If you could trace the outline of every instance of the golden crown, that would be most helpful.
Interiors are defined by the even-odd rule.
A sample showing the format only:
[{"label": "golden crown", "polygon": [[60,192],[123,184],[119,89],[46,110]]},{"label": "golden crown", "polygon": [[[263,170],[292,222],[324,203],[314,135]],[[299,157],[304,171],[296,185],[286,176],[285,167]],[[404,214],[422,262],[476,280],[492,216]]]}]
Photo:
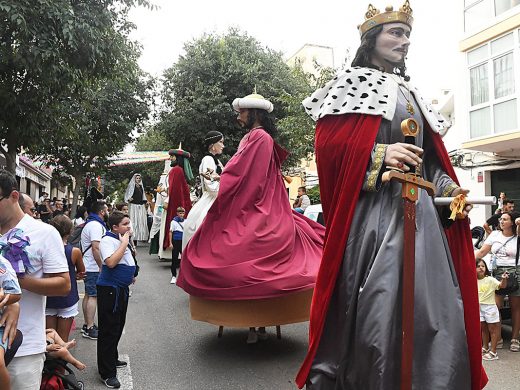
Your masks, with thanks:
[{"label": "golden crown", "polygon": [[379,25],[398,22],[406,24],[411,28],[412,27],[413,19],[412,15],[413,11],[410,5],[409,0],[405,0],[405,3],[399,9],[399,11],[394,11],[392,6],[387,6],[383,14],[370,3],[365,16],[365,22],[358,27],[361,36],[371,29]]}]

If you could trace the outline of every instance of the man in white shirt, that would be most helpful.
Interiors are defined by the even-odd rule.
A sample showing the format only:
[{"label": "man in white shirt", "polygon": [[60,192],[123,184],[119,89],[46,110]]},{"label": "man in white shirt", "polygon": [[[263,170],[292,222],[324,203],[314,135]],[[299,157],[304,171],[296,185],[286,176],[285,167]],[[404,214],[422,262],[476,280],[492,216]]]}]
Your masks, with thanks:
[{"label": "man in white shirt", "polygon": [[[15,176],[4,170],[0,170],[0,246],[2,255],[8,259],[16,272],[23,292],[19,305],[13,304],[5,308],[0,323],[5,323],[5,334],[12,340],[18,326],[25,338],[15,357],[8,367],[11,379],[11,388],[15,390],[20,389],[39,389],[46,347],[45,328],[45,306],[46,296],[64,296],[70,291],[70,281],[67,262],[61,237],[55,228],[24,214],[19,205],[18,201],[20,194],[17,189],[18,185]],[[20,246],[24,246],[22,255],[14,256],[11,251],[15,251]],[[16,324],[16,317],[19,310],[19,320]]]},{"label": "man in white shirt", "polygon": [[85,293],[82,304],[85,323],[82,328],[82,336],[90,339],[97,340],[98,334],[98,329],[94,322],[97,304],[97,295],[96,284],[102,261],[99,249],[101,238],[106,234],[106,226],[104,221],[105,215],[108,215],[108,207],[104,201],[96,201],[92,206],[85,225],[81,234],[81,248],[83,255],[83,261],[85,265],[86,275],[84,282],[85,284]]}]

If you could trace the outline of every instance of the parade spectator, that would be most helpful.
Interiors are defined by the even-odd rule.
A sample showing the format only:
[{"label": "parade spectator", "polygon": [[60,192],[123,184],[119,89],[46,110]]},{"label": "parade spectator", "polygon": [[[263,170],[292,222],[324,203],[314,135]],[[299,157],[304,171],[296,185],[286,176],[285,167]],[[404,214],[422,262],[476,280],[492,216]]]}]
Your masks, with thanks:
[{"label": "parade spectator", "polygon": [[481,259],[477,259],[476,264],[480,310],[480,315],[482,338],[482,352],[484,360],[498,360],[498,355],[496,350],[498,342],[501,338],[501,327],[499,311],[495,299],[495,291],[506,286],[507,280],[509,276],[507,273],[502,274],[502,278],[501,282],[492,277],[485,261]]},{"label": "parade spectator", "polygon": [[[3,312],[4,307],[14,304],[20,300],[21,296],[21,289],[16,274],[9,261],[0,255],[0,313]],[[7,365],[11,361],[20,345],[23,337],[20,331],[17,331],[14,342],[9,349],[8,344],[10,340],[4,340],[4,335],[8,336],[3,325],[0,329],[0,389],[6,389],[10,388],[10,380],[9,373],[7,369]]]},{"label": "parade spectator", "polygon": [[500,192],[499,197],[497,201],[497,209],[501,209],[500,210],[503,208],[504,200],[506,199],[506,195],[505,192]]},{"label": "parade spectator", "polygon": [[88,216],[88,212],[86,207],[85,206],[81,206],[77,208],[76,213],[73,220],[72,219],[73,225],[74,227],[78,226],[84,223],[85,223],[86,220]]},{"label": "parade spectator", "polygon": [[81,250],[72,246],[67,241],[73,229],[73,224],[69,217],[65,215],[59,215],[50,220],[49,224],[55,228],[61,236],[67,261],[71,283],[71,289],[68,295],[63,297],[48,297],[46,304],[46,327],[55,329],[63,340],[68,341],[73,321],[78,313],[78,306],[79,298],[76,278],[84,278],[85,274],[85,269],[82,258]]},{"label": "parade spectator", "polygon": [[56,200],[54,204],[54,210],[52,214],[52,216],[53,218],[59,215],[65,214],[64,213],[64,204],[62,200]]},{"label": "parade spectator", "polygon": [[311,203],[310,199],[307,194],[306,189],[304,186],[302,186],[298,188],[298,195],[294,203],[293,202],[293,207],[295,211],[301,214],[303,214],[307,207],[311,205]]},{"label": "parade spectator", "polygon": [[67,198],[62,198],[63,207],[63,211],[68,217],[70,213],[69,207],[69,204]]},{"label": "parade spectator", "polygon": [[[19,193],[17,189],[18,184],[14,175],[4,170],[0,170],[0,242],[2,255],[10,262],[18,276],[20,287],[25,290],[19,304],[20,313],[18,327],[24,336],[24,340],[15,357],[9,366],[9,372],[11,376],[11,388],[16,389],[39,389],[46,347],[45,330],[45,304],[46,296],[64,296],[70,291],[70,281],[67,264],[61,239],[56,229],[23,213],[18,203]],[[7,318],[5,331],[13,340],[15,331],[11,318]],[[4,312],[3,316],[10,317],[12,304]],[[23,253],[19,252],[19,248],[23,248]],[[13,310],[18,312],[18,307]]]},{"label": "parade spectator", "polygon": [[500,212],[496,213],[488,219],[484,225],[483,226],[488,236],[489,235],[491,234],[492,230],[496,230],[499,226],[499,220],[502,214],[507,212],[511,212],[514,211],[514,201],[509,199],[503,199],[503,204]]},{"label": "parade spectator", "polygon": [[59,333],[55,329],[49,328],[46,331],[46,339],[47,343],[46,350],[49,356],[54,358],[58,358],[63,360],[73,365],[79,370],[84,370],[87,366],[81,362],[77,359],[70,353],[69,349],[74,347],[76,345],[76,341],[74,339],[70,341],[64,340],[60,337]]},{"label": "parade spectator", "polygon": [[125,214],[129,214],[129,207],[127,203],[117,203],[115,207],[116,207],[117,210],[123,212]]},{"label": "parade spectator", "polygon": [[[405,278],[415,283],[413,377],[410,386],[416,389],[476,389],[485,386],[487,379],[482,364],[475,261],[466,214],[472,206],[466,207],[461,218],[450,224],[423,189],[410,192],[418,197],[414,224],[415,240],[414,250],[404,238],[402,184],[385,175],[387,168],[416,172],[435,185],[435,197],[468,194],[468,190],[460,187],[440,135],[450,127],[449,122],[423,100],[418,89],[411,86],[406,61],[412,33],[413,12],[408,0],[399,8],[387,7],[380,12],[371,4],[359,25],[360,43],[350,67],[340,70],[335,77],[303,101],[304,108],[316,122],[315,150],[320,186],[320,196],[327,227],[327,236],[313,297],[310,319],[309,351],[297,377],[298,387],[306,385],[308,390],[337,389],[398,389],[401,383],[401,374],[408,375],[409,370],[401,370],[401,342],[403,331],[402,288]],[[408,248],[415,251],[415,275],[402,274],[403,254]],[[413,124],[417,134],[413,142],[407,143],[401,124]]]},{"label": "parade spectator", "polygon": [[45,198],[39,207],[39,212],[41,221],[46,223],[51,219],[53,211],[51,208],[50,204],[50,200],[49,198]]},{"label": "parade spectator", "polygon": [[103,262],[102,269],[97,282],[98,302],[99,334],[97,344],[97,361],[99,373],[104,384],[110,388],[120,388],[120,383],[117,377],[117,368],[126,366],[127,362],[119,360],[118,351],[118,344],[125,325],[129,291],[129,286],[135,281],[136,271],[136,264],[129,245],[130,237],[130,217],[119,211],[114,211],[109,217],[109,223],[111,230],[102,238],[100,246],[101,257]]},{"label": "parade spectator", "polygon": [[45,199],[49,197],[49,195],[46,191],[42,192],[40,197],[38,199],[38,203],[41,204],[45,201]]},{"label": "parade spectator", "polygon": [[185,209],[182,207],[177,207],[177,214],[172,220],[170,226],[170,249],[172,249],[172,257],[171,272],[172,276],[170,284],[175,284],[177,279],[177,268],[180,267],[180,263],[179,256],[182,252],[182,242],[183,238]]},{"label": "parade spectator", "polygon": [[[520,214],[508,211],[501,214],[499,221],[499,229],[491,232],[485,241],[482,247],[475,255],[478,258],[482,258],[491,252],[492,256],[491,263],[491,270],[494,277],[500,281],[505,273],[509,274],[509,277],[516,277],[520,284],[520,266],[516,264],[517,260],[518,238],[520,219]],[[512,329],[510,349],[513,352],[520,352],[520,289],[508,294],[512,320]],[[504,303],[504,296],[496,295],[496,301],[499,308],[502,308]]]},{"label": "parade spectator", "polygon": [[34,218],[37,210],[33,202],[32,198],[28,195],[20,192],[19,201],[18,200],[20,207],[24,213]]},{"label": "parade spectator", "polygon": [[82,328],[82,333],[83,337],[96,340],[98,336],[98,329],[94,321],[97,305],[97,294],[96,283],[102,263],[99,247],[101,239],[107,231],[104,219],[108,213],[108,208],[105,202],[97,200],[91,206],[91,210],[81,234],[81,245],[86,274],[84,282],[85,286],[85,293],[82,304],[85,323]]}]

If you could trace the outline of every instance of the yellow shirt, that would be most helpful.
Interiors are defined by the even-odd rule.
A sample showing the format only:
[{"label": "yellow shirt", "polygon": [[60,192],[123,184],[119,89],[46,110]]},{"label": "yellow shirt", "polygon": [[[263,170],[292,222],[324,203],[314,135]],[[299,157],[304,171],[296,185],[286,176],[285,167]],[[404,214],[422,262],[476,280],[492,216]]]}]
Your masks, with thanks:
[{"label": "yellow shirt", "polygon": [[478,286],[479,304],[495,304],[495,292],[500,284],[498,280],[490,276],[486,276],[482,279],[478,279]]}]

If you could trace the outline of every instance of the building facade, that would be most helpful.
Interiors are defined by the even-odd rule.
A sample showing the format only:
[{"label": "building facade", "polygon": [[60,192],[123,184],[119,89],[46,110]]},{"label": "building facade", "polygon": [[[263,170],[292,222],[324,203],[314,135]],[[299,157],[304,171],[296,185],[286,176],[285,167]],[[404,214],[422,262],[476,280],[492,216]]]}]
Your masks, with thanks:
[{"label": "building facade", "polygon": [[[459,177],[464,186],[470,189],[473,196],[493,195],[498,196],[500,192],[505,192],[507,197],[515,200],[520,209],[520,18],[520,0],[463,0],[460,11],[463,16],[463,28],[458,65],[459,74],[455,97],[455,107],[456,127],[449,132],[445,142]],[[477,206],[472,213],[472,226],[483,224],[496,208],[491,206]]]}]

